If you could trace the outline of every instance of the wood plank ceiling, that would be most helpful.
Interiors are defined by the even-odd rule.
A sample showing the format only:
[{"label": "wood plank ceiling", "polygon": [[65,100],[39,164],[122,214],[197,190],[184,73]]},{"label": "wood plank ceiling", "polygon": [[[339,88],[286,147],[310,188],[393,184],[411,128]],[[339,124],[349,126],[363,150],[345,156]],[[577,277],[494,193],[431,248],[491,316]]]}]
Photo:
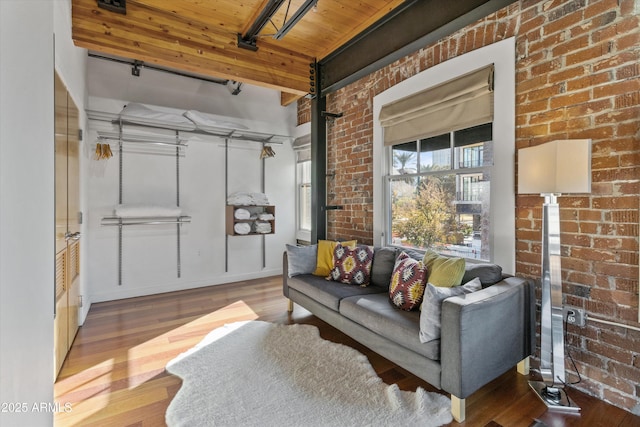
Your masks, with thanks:
[{"label": "wood plank ceiling", "polygon": [[126,0],[126,15],[98,7],[96,0],[72,0],[72,36],[75,44],[93,52],[146,62],[168,68],[210,77],[227,79],[276,89],[282,91],[282,104],[286,105],[309,92],[309,72],[312,61],[322,59],[403,3],[403,0],[319,0],[314,9],[310,11],[279,41],[271,36],[303,4],[305,0],[285,0],[268,24],[259,32],[256,52],[238,47],[238,34],[245,34],[253,22],[267,5],[270,0]]}]

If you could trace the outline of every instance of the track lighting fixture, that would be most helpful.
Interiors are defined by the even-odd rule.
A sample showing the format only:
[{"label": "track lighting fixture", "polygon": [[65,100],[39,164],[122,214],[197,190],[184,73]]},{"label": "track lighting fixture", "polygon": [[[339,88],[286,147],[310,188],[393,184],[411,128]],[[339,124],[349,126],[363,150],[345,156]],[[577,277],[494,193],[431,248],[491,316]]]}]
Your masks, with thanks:
[{"label": "track lighting fixture", "polygon": [[114,12],[126,15],[126,0],[97,0],[97,7],[105,9]]},{"label": "track lighting fixture", "polygon": [[232,81],[232,84],[235,84],[235,88],[233,88],[231,94],[234,95],[238,95],[241,91],[242,82],[240,82]]},{"label": "track lighting fixture", "polygon": [[142,61],[134,60],[132,67],[131,74],[134,76],[139,77],[140,75],[140,68],[144,66],[144,64]]}]

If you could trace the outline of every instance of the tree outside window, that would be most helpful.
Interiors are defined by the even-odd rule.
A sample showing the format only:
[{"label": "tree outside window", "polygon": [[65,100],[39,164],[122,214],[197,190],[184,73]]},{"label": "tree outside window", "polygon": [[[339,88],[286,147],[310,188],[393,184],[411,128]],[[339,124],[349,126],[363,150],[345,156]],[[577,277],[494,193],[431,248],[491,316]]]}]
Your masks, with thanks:
[{"label": "tree outside window", "polygon": [[490,259],[489,240],[489,188],[492,163],[491,123],[483,125],[417,141],[395,145],[390,149],[393,166],[391,174],[387,177],[389,184],[391,208],[391,244],[422,249],[433,248],[442,253],[478,259]]}]

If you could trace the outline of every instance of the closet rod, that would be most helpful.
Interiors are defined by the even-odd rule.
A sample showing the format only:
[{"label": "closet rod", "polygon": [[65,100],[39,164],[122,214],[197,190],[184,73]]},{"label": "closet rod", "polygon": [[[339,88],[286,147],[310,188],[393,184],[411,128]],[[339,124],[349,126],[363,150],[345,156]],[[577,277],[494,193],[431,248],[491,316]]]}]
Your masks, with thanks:
[{"label": "closet rod", "polygon": [[[155,140],[145,140],[144,138],[126,137],[127,136],[120,137],[117,135],[108,135],[99,133],[98,139],[103,141],[107,140],[116,141],[120,141],[128,143],[144,144],[155,145],[159,145],[175,147],[180,148],[185,148],[189,145],[183,142],[166,142]],[[182,141],[181,139],[177,141]]]},{"label": "closet rod", "polygon": [[133,220],[125,219],[117,217],[104,217],[102,220],[101,225],[108,226],[114,226],[141,225],[148,225],[171,224],[182,224],[191,222],[191,217],[187,216],[182,216],[184,217],[179,217],[165,220],[158,218],[159,219],[139,220]]}]

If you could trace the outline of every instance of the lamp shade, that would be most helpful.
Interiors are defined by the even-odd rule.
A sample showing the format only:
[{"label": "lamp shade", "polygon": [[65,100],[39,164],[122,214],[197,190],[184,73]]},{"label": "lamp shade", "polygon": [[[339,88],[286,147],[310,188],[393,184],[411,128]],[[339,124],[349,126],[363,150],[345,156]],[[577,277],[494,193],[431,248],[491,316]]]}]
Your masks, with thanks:
[{"label": "lamp shade", "polygon": [[558,140],[531,147],[523,148],[518,151],[518,193],[523,194],[536,193],[540,194],[559,193],[591,193],[591,139],[586,139],[574,140]]}]

